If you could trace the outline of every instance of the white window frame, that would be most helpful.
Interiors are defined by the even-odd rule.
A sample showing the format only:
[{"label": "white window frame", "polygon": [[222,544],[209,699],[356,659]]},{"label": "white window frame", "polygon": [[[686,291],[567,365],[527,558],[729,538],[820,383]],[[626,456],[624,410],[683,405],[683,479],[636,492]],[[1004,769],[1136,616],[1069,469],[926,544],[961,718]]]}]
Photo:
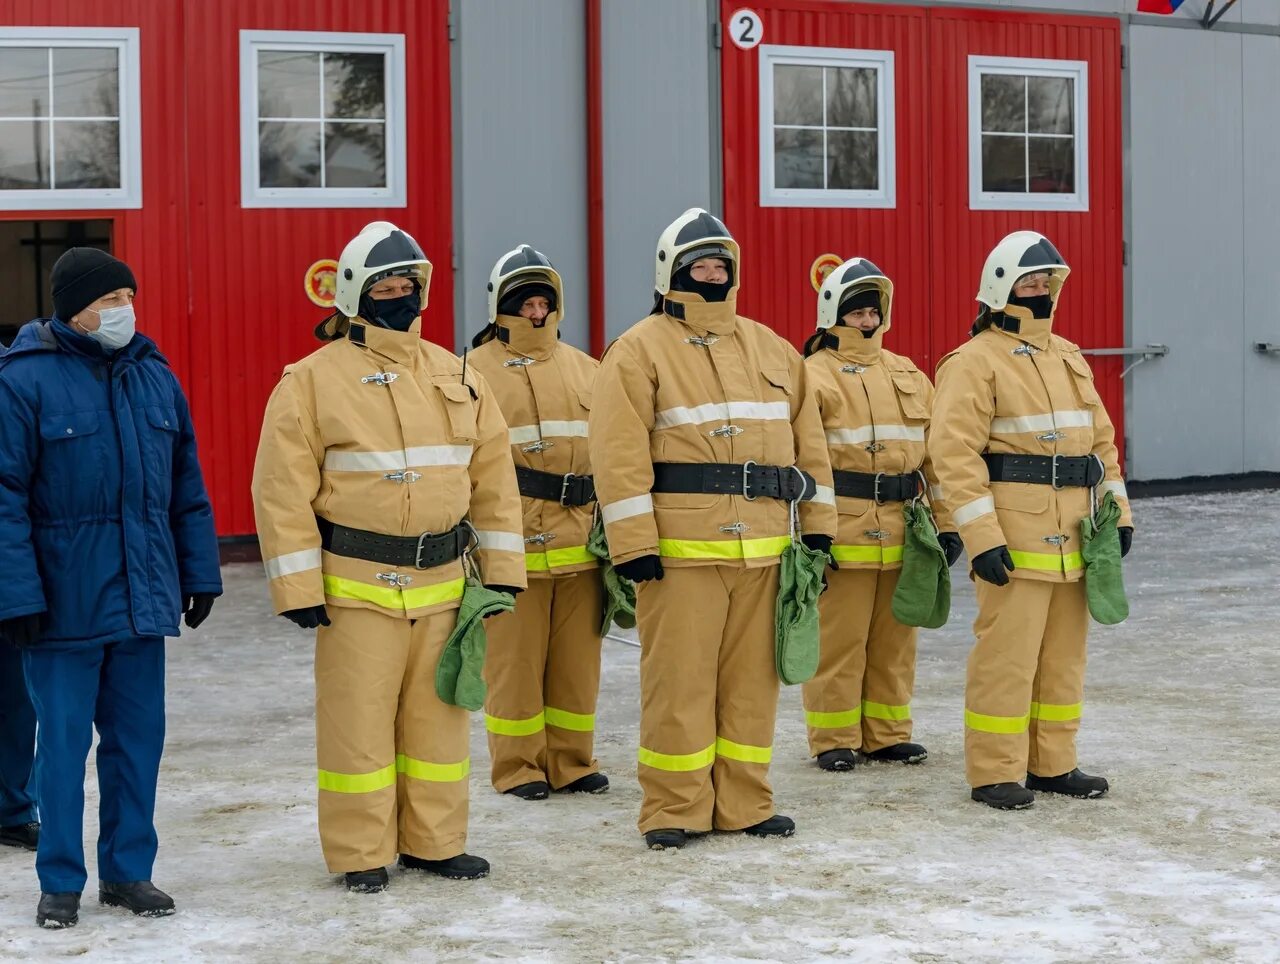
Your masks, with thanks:
[{"label": "white window frame", "polygon": [[[1084,212],[1089,210],[1088,151],[1088,63],[1084,61],[1017,58],[969,55],[968,62],[969,123],[969,200],[971,210],[1054,211]],[[1021,76],[1067,78],[1074,81],[1074,98],[1075,192],[1070,194],[1059,194],[1024,192],[987,192],[982,189],[982,115],[981,76],[993,74]]]},{"label": "white window frame", "polygon": [[[760,203],[761,207],[870,208],[891,209],[896,207],[895,54],[890,50],[855,49],[782,45],[761,45],[759,64],[759,117]],[[874,69],[878,77],[877,131],[879,138],[879,190],[854,190],[775,187],[774,127],[774,67],[780,65]]]},{"label": "white window frame", "polygon": [[[7,27],[0,34],[0,47],[115,48],[118,53],[118,120],[120,188],[29,189],[0,189],[0,211],[23,211],[135,209],[142,207],[142,174],[139,27],[99,28]],[[57,118],[53,114],[50,124],[51,137]],[[62,118],[66,120],[82,120],[82,118]]]},{"label": "white window frame", "polygon": [[[240,30],[240,69],[241,203],[243,208],[345,208],[376,207],[399,208],[407,206],[407,173],[406,152],[407,113],[404,34],[392,34]],[[385,55],[385,168],[387,183],[384,188],[325,187],[289,188],[261,187],[260,182],[258,91],[258,52],[262,50],[335,53],[380,53]]]}]

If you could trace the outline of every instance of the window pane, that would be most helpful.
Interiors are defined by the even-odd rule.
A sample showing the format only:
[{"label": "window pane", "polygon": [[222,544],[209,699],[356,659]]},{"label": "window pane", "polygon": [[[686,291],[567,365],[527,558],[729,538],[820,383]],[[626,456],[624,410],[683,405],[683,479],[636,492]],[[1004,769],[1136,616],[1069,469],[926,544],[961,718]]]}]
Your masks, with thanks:
[{"label": "window pane", "polygon": [[877,127],[878,106],[877,101],[878,71],[871,68],[826,68],[827,115],[826,124],[830,127],[854,127],[873,128]]},{"label": "window pane", "polygon": [[982,191],[987,192],[1003,192],[1026,193],[1025,153],[1026,139],[1018,136],[984,136],[982,138]]},{"label": "window pane", "polygon": [[62,48],[53,50],[54,89],[53,94],[53,115],[60,117],[119,117],[118,90],[118,54],[116,49],[90,48]]},{"label": "window pane", "polygon": [[879,138],[876,132],[846,131],[829,131],[827,137],[827,188],[833,190],[879,190],[878,157]]},{"label": "window pane", "polygon": [[1029,131],[1033,133],[1073,133],[1074,83],[1070,78],[1040,77],[1029,77],[1028,82],[1028,117]]},{"label": "window pane", "polygon": [[323,61],[325,88],[325,118],[383,118],[385,109],[384,54],[360,54],[325,53]]},{"label": "window pane", "polygon": [[50,187],[48,157],[48,121],[0,121],[0,189],[10,190],[21,189],[46,189]]},{"label": "window pane", "polygon": [[258,54],[258,117],[275,117],[320,118],[320,54],[316,52],[304,52],[260,50]]},{"label": "window pane", "polygon": [[301,122],[260,122],[259,163],[260,185],[265,188],[290,187],[321,187],[320,124]]},{"label": "window pane", "polygon": [[983,74],[981,80],[982,132],[1026,132],[1025,77],[994,74]]},{"label": "window pane", "polygon": [[774,130],[774,174],[775,188],[782,189],[795,188],[822,189],[824,185],[823,135],[821,131],[797,130]]},{"label": "window pane", "polygon": [[325,129],[325,183],[328,188],[347,187],[380,188],[386,187],[385,166],[385,125],[378,123],[328,123]]},{"label": "window pane", "polygon": [[777,64],[774,68],[774,124],[822,126],[823,122],[822,83],[823,68]]},{"label": "window pane", "polygon": [[0,47],[0,118],[49,117],[48,90],[48,48]]},{"label": "window pane", "polygon": [[1075,189],[1074,167],[1075,142],[1073,138],[1043,138],[1031,137],[1028,144],[1029,190],[1034,193],[1073,193]]},{"label": "window pane", "polygon": [[120,188],[119,125],[118,121],[54,121],[55,155],[54,186],[58,189],[87,188]]}]

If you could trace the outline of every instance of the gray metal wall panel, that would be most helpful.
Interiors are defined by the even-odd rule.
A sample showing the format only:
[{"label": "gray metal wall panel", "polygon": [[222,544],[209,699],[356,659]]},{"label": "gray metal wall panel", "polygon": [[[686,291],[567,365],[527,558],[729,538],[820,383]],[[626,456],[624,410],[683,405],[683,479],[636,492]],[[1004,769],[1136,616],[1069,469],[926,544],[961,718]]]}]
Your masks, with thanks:
[{"label": "gray metal wall panel", "polygon": [[694,0],[604,0],[602,30],[606,287],[606,334],[610,341],[645,316],[652,302],[655,244],[662,229],[686,208],[699,205],[718,212],[721,198],[711,197],[712,147],[709,73],[712,54],[706,4]]},{"label": "gray metal wall panel", "polygon": [[1170,355],[1141,365],[1131,373],[1129,474],[1138,480],[1239,472],[1243,467],[1243,205],[1239,178],[1243,161],[1242,35],[1133,25],[1130,33],[1131,51],[1133,342],[1169,345]]},{"label": "gray metal wall panel", "polygon": [[544,252],[563,274],[567,312],[563,327],[564,340],[586,350],[588,343],[588,275],[586,225],[585,27],[582,0],[454,0],[454,20],[459,34],[452,47],[456,66],[455,169],[458,312],[455,327],[460,347],[487,320],[486,286],[490,270],[499,256],[524,241]]}]

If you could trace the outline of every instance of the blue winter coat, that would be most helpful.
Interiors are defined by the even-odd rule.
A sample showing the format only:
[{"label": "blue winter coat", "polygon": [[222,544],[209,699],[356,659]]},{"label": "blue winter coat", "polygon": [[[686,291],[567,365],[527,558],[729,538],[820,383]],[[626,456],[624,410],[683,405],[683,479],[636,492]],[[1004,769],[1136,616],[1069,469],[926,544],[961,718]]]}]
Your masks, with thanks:
[{"label": "blue winter coat", "polygon": [[0,359],[0,619],[45,611],[48,621],[42,645],[73,646],[103,644],[132,637],[178,636],[182,594],[222,593],[219,556],[210,503],[203,482],[188,405],[176,377],[152,341],[139,334],[119,352],[109,354],[96,342],[56,319],[26,324]]}]

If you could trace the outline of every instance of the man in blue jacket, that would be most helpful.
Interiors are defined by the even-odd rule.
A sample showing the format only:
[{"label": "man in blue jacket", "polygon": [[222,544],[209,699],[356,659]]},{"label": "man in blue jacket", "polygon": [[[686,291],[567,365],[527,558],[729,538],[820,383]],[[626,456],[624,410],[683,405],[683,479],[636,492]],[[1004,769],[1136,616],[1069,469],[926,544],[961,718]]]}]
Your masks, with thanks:
[{"label": "man in blue jacket", "polygon": [[36,719],[26,688],[20,652],[0,638],[0,845],[36,850],[39,832],[32,777],[36,729]]},{"label": "man in blue jacket", "polygon": [[164,636],[178,636],[180,614],[192,629],[204,620],[222,589],[211,507],[203,483],[188,406],[179,383],[152,341],[135,333],[132,300],[138,286],[128,265],[94,248],[72,248],[52,268],[54,319],[25,325],[0,363],[0,634],[23,650],[23,664],[38,723],[36,782],[42,824],[35,862],[41,888],[36,923],[48,927],[74,926],[87,877],[82,846],[85,763],[95,725],[99,735],[97,766],[100,792],[98,862],[99,901],[151,917],[173,913],[174,902],[150,882],[157,842],[153,819],[157,778],[164,737]]}]

